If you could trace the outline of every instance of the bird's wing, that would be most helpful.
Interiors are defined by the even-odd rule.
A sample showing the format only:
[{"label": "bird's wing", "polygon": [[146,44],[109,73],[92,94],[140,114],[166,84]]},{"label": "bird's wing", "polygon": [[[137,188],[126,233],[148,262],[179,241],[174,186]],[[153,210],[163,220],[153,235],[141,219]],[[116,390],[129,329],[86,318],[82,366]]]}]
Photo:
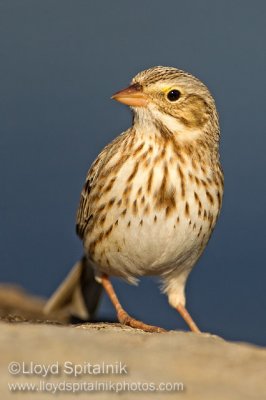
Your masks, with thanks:
[{"label": "bird's wing", "polygon": [[85,232],[89,229],[89,225],[93,215],[92,205],[91,198],[91,192],[98,180],[99,176],[109,161],[117,152],[121,144],[129,134],[129,130],[121,134],[103,149],[91,166],[87,174],[86,180],[82,190],[81,195],[79,206],[77,213],[76,224],[76,231],[80,238],[83,239]]}]

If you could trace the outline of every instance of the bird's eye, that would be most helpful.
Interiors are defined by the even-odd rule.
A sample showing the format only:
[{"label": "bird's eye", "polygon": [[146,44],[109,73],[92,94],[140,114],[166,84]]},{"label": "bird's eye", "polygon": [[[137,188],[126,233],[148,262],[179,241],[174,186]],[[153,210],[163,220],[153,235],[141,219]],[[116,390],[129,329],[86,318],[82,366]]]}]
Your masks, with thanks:
[{"label": "bird's eye", "polygon": [[181,94],[179,90],[175,89],[172,90],[167,93],[167,97],[169,101],[174,102],[178,100],[179,99]]}]

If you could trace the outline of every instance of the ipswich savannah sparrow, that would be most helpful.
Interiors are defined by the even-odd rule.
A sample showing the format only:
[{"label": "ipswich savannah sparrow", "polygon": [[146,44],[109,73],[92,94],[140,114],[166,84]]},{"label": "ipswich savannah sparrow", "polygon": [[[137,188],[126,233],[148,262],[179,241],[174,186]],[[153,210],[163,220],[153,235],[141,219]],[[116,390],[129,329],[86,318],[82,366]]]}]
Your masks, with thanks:
[{"label": "ipswich savannah sparrow", "polygon": [[[145,324],[129,316],[122,307],[109,280],[109,276],[118,276],[133,284],[138,277],[151,275],[160,276],[171,306],[178,310],[193,332],[200,332],[185,307],[185,285],[189,274],[205,248],[215,225],[221,208],[223,192],[223,176],[219,159],[219,122],[214,100],[206,86],[199,80],[190,74],[175,68],[158,66],[144,71],[135,76],[129,87],[114,94],[112,98],[131,107],[133,114],[133,125],[103,149],[90,168],[81,195],[80,204],[77,215],[77,233],[83,241],[85,256],[47,304],[46,310],[54,309],[74,296],[75,288],[84,282],[84,271],[90,271],[90,276],[86,281],[90,282],[91,292],[90,299],[87,303],[87,309],[94,310],[100,294],[99,284],[93,285],[93,270],[96,279],[105,289],[116,309],[119,322],[151,332],[161,332],[163,329]],[[93,303],[90,309],[88,303]]]}]

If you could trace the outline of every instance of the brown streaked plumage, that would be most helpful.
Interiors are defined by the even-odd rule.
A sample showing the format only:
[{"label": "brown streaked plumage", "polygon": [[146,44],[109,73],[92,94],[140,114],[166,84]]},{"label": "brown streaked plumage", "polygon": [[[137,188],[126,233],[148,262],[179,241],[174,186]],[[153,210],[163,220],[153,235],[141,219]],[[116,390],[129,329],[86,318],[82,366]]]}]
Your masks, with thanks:
[{"label": "brown streaked plumage", "polygon": [[133,113],[133,126],[104,148],[90,168],[81,196],[80,204],[77,215],[77,232],[83,242],[88,265],[93,266],[96,278],[106,290],[117,311],[119,320],[124,323],[150,331],[163,331],[159,328],[150,326],[133,319],[123,310],[108,278],[109,275],[119,276],[133,283],[139,277],[147,275],[156,275],[161,277],[170,304],[178,310],[193,331],[200,332],[185,308],[185,286],[187,277],[206,246],[220,211],[223,193],[223,176],[219,159],[219,126],[215,103],[206,86],[194,76],[178,69],[169,67],[155,67],[137,74],[128,88],[116,93],[112,98],[132,107]]}]

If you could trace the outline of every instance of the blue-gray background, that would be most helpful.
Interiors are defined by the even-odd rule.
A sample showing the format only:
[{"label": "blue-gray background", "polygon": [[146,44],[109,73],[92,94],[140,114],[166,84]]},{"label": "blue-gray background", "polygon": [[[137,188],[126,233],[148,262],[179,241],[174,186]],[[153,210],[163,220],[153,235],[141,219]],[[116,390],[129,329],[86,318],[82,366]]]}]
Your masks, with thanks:
[{"label": "blue-gray background", "polygon": [[[266,26],[266,1],[157,1],[137,0],[133,1],[37,0],[7,0],[0,2],[0,154],[1,209],[0,248],[1,281],[18,283],[35,294],[49,296],[82,252],[82,247],[74,232],[76,207],[87,169],[102,147],[131,124],[131,117],[126,107],[110,100],[111,94],[125,86],[137,72],[154,65],[175,66],[192,72],[207,84],[215,96],[220,115],[222,133],[221,152],[226,181],[223,210],[217,227],[206,251],[190,277],[187,289],[188,308],[202,329],[235,340],[245,340],[266,345],[266,316],[265,209],[266,201],[265,172],[266,120],[265,116]],[[119,282],[115,285],[127,310],[143,320],[169,328],[187,328],[176,312],[168,306],[166,299],[152,279],[144,279],[138,288]],[[114,312],[108,300],[104,297],[99,316],[114,318]]]}]

